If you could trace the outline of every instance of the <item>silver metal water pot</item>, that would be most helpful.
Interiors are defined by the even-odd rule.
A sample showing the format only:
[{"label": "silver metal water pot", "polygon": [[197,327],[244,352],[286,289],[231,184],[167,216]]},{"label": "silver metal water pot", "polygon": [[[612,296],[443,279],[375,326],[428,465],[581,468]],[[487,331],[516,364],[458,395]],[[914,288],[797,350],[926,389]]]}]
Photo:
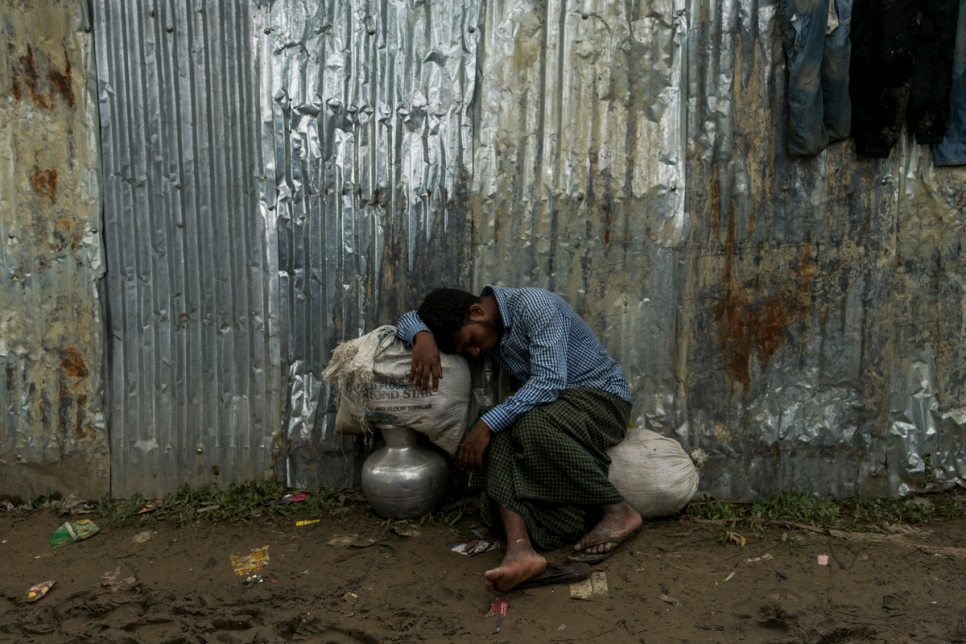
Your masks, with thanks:
[{"label": "silver metal water pot", "polygon": [[399,520],[419,517],[430,511],[440,500],[445,490],[449,474],[449,468],[445,458],[441,454],[418,445],[415,429],[381,424],[376,427],[381,430],[385,446],[371,454],[363,464],[361,479],[364,494],[378,516]]}]

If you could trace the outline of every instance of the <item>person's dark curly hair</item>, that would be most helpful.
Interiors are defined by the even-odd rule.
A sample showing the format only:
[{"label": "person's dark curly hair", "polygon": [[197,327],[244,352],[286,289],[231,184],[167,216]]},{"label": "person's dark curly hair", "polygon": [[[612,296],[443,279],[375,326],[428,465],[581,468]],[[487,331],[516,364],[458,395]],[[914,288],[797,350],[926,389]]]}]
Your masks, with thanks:
[{"label": "person's dark curly hair", "polygon": [[451,336],[461,329],[469,318],[469,310],[472,305],[481,301],[478,296],[462,290],[447,288],[438,288],[427,294],[416,313],[433,334],[439,350],[445,353],[455,353],[455,344]]}]

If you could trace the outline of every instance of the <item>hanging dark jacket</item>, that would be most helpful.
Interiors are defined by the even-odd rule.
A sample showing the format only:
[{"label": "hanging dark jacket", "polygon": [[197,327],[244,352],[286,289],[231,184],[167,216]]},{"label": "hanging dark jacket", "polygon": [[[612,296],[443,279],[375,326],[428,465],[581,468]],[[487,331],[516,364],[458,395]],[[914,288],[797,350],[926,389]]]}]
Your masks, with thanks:
[{"label": "hanging dark jacket", "polygon": [[940,143],[946,133],[955,38],[960,0],[854,0],[851,35],[850,94],[852,105],[852,131],[858,155],[874,157],[887,157],[900,136],[904,121],[920,144]]}]

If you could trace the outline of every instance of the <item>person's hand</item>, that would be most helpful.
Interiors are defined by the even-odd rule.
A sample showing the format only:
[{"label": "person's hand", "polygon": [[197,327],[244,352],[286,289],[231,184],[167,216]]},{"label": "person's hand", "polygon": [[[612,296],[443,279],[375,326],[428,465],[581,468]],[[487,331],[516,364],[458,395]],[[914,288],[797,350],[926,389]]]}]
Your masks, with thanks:
[{"label": "person's hand", "polygon": [[464,440],[458,455],[458,461],[461,468],[468,471],[482,471],[483,467],[483,457],[493,435],[491,430],[482,419],[477,421]]},{"label": "person's hand", "polygon": [[431,384],[433,392],[438,390],[438,381],[443,378],[438,348],[432,332],[422,331],[415,335],[412,356],[412,364],[409,378],[409,382],[415,385],[423,394],[428,393]]}]

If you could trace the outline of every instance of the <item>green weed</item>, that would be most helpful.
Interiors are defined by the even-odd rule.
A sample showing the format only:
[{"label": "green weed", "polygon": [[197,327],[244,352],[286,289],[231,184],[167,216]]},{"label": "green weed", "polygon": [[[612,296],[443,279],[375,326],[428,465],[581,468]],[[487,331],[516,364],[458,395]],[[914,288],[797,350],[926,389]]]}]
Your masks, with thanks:
[{"label": "green weed", "polygon": [[[358,490],[335,491],[328,489],[291,489],[275,481],[261,481],[220,489],[210,485],[198,487],[184,486],[160,500],[148,499],[138,495],[127,498],[102,498],[98,503],[95,515],[117,525],[163,521],[181,526],[203,520],[216,524],[255,520],[280,520],[291,517],[328,519],[343,515],[355,508],[363,512],[372,512]],[[750,503],[731,503],[706,497],[689,503],[684,512],[697,519],[714,521],[733,526],[742,523],[750,525],[757,536],[773,522],[794,523],[825,529],[866,530],[887,522],[894,524],[922,524],[937,520],[966,519],[966,491],[958,489],[928,496],[878,499],[854,498],[841,501],[814,498],[800,492],[778,493]],[[478,496],[449,497],[447,502],[418,520],[419,525],[443,524],[455,531],[479,520]],[[66,513],[60,500],[41,496],[21,503],[10,512],[15,516],[24,516],[38,508],[50,508]],[[285,495],[306,492],[304,502],[279,505],[275,503]],[[154,505],[153,511],[141,513],[149,505]]]},{"label": "green weed", "polygon": [[857,499],[849,499],[845,504],[851,512],[855,524],[877,524],[885,522],[918,524],[927,523],[936,515],[936,506],[930,502],[917,499],[894,498],[878,499]]},{"label": "green weed", "polygon": [[787,522],[825,529],[864,530],[884,523],[901,524],[922,524],[939,519],[966,518],[966,492],[956,490],[925,497],[897,497],[880,499],[854,498],[841,501],[813,498],[801,492],[779,493],[758,500],[751,504],[735,504],[706,498],[688,504],[684,512],[700,520],[728,521],[764,525],[770,522]]},{"label": "green weed", "polygon": [[[193,521],[206,520],[216,524],[251,520],[260,518],[279,519],[292,516],[306,516],[316,518],[331,518],[347,512],[349,501],[356,500],[352,493],[336,492],[328,489],[292,490],[277,482],[267,481],[232,486],[226,489],[220,489],[210,485],[195,488],[185,485],[160,501],[145,499],[139,495],[124,499],[101,498],[97,514],[118,525],[137,522],[164,521],[182,526]],[[293,494],[306,492],[305,501],[280,505],[276,503],[286,494]],[[139,514],[150,505],[155,506],[153,510]]]},{"label": "green weed", "polygon": [[831,499],[815,499],[801,492],[777,493],[777,494],[757,501],[753,504],[750,515],[757,519],[786,521],[824,528],[839,528],[843,527],[839,504]]},{"label": "green weed", "polygon": [[705,496],[703,501],[693,501],[685,508],[685,513],[699,519],[710,520],[716,520],[739,519],[743,517],[747,514],[747,508],[740,505],[715,500]]}]

